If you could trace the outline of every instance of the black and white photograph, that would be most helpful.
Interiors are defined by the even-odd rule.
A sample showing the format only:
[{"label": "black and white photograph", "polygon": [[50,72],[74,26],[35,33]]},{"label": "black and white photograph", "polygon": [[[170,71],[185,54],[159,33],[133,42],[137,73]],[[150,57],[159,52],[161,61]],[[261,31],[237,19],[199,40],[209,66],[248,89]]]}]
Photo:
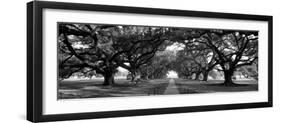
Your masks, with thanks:
[{"label": "black and white photograph", "polygon": [[[189,2],[182,1],[177,5],[184,5],[182,9],[178,6],[171,7],[175,2],[158,7],[163,1],[156,4],[148,4],[153,6],[124,5],[112,4],[101,4],[94,2],[83,2],[77,0],[76,2],[32,1],[27,3],[26,58],[26,79],[26,120],[33,122],[41,122],[62,121],[105,118],[124,117],[168,114],[161,118],[155,117],[160,122],[179,121],[175,118],[162,119],[172,114],[179,113],[189,113],[181,117],[189,117],[190,122],[203,119],[205,122],[217,116],[225,117],[215,122],[223,122],[236,116],[241,118],[227,121],[239,122],[245,119],[250,122],[254,119],[258,121],[266,121],[272,117],[264,117],[264,113],[274,109],[241,110],[230,111],[231,115],[219,110],[227,110],[261,108],[273,107],[273,92],[278,90],[273,83],[273,78],[274,69],[278,69],[278,66],[273,67],[274,50],[277,45],[273,44],[273,34],[277,32],[273,28],[273,15],[269,13],[263,13],[263,7],[254,5],[255,3],[243,1],[236,1],[232,4],[214,1],[200,5],[198,9],[192,9],[193,5]],[[254,9],[255,13],[240,11],[243,6]],[[5,53],[12,50],[17,51],[18,48],[13,48],[9,45],[5,45],[8,49]],[[212,113],[196,113],[197,120],[191,112],[204,112],[217,111]],[[8,74],[16,72],[14,68],[9,68]],[[248,114],[253,114],[259,119],[249,118]],[[17,59],[22,55],[10,55]],[[148,116],[148,122],[155,116]],[[133,117],[131,121],[135,122],[137,117]],[[11,75],[16,79],[15,75],[21,75],[16,73]],[[14,86],[4,86],[9,89]],[[11,62],[18,61],[6,59]],[[224,11],[228,8],[236,8]]]},{"label": "black and white photograph", "polygon": [[107,24],[93,23],[57,22],[57,28],[57,99],[64,99],[96,98],[115,97],[143,96],[166,95],[191,94],[228,92],[229,93],[251,91],[258,91],[259,80],[258,61],[258,53],[259,31],[255,30],[247,30],[225,29],[203,28],[173,27],[137,25]]}]

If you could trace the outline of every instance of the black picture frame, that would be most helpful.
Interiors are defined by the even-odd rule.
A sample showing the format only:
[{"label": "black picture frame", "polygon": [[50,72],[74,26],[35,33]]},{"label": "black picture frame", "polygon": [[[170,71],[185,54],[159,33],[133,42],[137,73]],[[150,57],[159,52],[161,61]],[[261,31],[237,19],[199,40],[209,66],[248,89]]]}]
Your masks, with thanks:
[{"label": "black picture frame", "polygon": [[[129,116],[162,114],[177,113],[193,112],[206,111],[223,110],[236,109],[255,108],[264,107],[272,107],[273,105],[272,86],[273,88],[272,81],[272,69],[273,61],[272,63],[273,55],[272,45],[273,29],[273,16],[239,14],[226,13],[208,12],[194,11],[176,10],[164,9],[148,8],[132,7],[116,6],[100,5],[86,4],[74,3],[52,2],[38,1],[34,1],[27,3],[27,120],[34,122],[57,121],[69,120],[88,119],[100,118]],[[165,108],[132,110],[112,111],[101,112],[79,113],[62,114],[48,115],[43,115],[43,99],[42,90],[43,86],[42,81],[42,73],[43,69],[42,64],[42,49],[43,45],[42,40],[42,27],[43,29],[42,22],[43,14],[42,10],[46,8],[51,9],[78,10],[92,11],[125,13],[138,14],[165,15],[174,16],[202,17],[207,18],[233,19],[238,20],[249,20],[264,21],[268,22],[268,101],[264,102],[252,103],[230,104],[218,105],[196,106]]]}]

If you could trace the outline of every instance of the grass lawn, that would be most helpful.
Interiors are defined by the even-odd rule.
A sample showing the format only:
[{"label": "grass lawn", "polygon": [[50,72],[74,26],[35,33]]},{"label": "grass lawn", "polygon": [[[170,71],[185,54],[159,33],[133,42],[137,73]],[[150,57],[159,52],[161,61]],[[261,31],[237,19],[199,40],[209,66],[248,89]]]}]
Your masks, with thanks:
[{"label": "grass lawn", "polygon": [[107,97],[115,97],[132,96],[136,96],[155,95],[159,95],[163,94],[167,87],[169,83],[168,82],[169,79],[162,79],[157,80],[143,81],[137,84],[138,85],[131,84],[129,80],[123,79],[115,79],[115,83],[117,83],[113,86],[104,86],[102,85],[103,81],[103,79],[93,79],[95,80],[91,80],[69,81],[62,81],[60,82],[58,88],[58,99],[67,99],[82,98],[86,98]]},{"label": "grass lawn", "polygon": [[227,87],[220,84],[223,83],[224,80],[211,80],[207,82],[191,80],[179,79],[174,79],[176,80],[176,84],[181,95],[182,94],[199,93],[203,93],[222,92],[232,92],[251,91],[257,91],[258,89],[258,85],[256,81],[250,80],[245,80],[233,81],[237,84],[239,84],[240,85]]},{"label": "grass lawn", "polygon": [[[223,80],[211,80],[207,82],[191,80],[181,79],[160,79],[144,81],[140,82],[136,85],[135,84],[131,84],[129,80],[123,79],[115,79],[115,85],[111,86],[102,86],[103,79],[92,79],[94,80],[64,81],[60,82],[58,87],[58,99],[65,99],[86,98],[109,97],[114,97],[137,96],[142,96],[170,94],[184,94],[203,93],[226,92],[230,92],[253,91],[258,91],[258,85],[256,81],[249,80],[237,81],[233,81],[239,85],[227,87],[220,84],[223,83]],[[170,80],[173,80],[174,84],[168,86]]]}]

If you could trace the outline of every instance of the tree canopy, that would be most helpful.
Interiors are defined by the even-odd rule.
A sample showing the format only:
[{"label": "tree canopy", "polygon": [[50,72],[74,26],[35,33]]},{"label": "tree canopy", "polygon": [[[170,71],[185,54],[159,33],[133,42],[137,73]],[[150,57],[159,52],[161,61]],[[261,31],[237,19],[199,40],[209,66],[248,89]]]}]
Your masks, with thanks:
[{"label": "tree canopy", "polygon": [[[199,76],[203,76],[203,81],[207,81],[209,72],[215,69],[224,73],[225,81],[225,85],[233,85],[232,77],[235,72],[240,72],[258,78],[257,70],[247,66],[257,66],[258,54],[258,31],[252,31],[227,30],[209,29],[196,29],[168,27],[135,26],[125,25],[85,24],[63,23],[58,23],[59,30],[58,37],[58,60],[59,78],[64,79],[76,74],[89,77],[94,76],[104,76],[104,85],[110,85],[114,84],[114,76],[118,71],[118,66],[128,70],[132,76],[132,82],[137,74],[141,74],[142,78],[152,79],[165,77],[169,70],[174,70],[178,73],[179,77],[187,78],[191,79],[194,74],[196,76],[192,79],[199,79]],[[167,47],[175,44],[179,44],[184,47],[177,51],[168,51]]]}]

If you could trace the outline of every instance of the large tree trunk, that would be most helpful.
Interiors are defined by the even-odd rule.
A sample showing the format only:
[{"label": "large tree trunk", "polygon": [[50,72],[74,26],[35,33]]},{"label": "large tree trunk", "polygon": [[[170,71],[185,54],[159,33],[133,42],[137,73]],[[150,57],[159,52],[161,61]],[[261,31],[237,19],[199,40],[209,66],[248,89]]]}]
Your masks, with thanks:
[{"label": "large tree trunk", "polygon": [[110,85],[114,85],[114,74],[111,72],[109,72],[105,74],[104,77],[104,81],[103,85],[107,86]]},{"label": "large tree trunk", "polygon": [[234,71],[235,70],[225,70],[224,72],[224,76],[225,80],[223,84],[226,86],[231,86],[235,85],[235,84],[232,79],[232,78]]},{"label": "large tree trunk", "polygon": [[208,77],[209,71],[205,71],[204,73],[203,71],[203,81],[208,81]]},{"label": "large tree trunk", "polygon": [[195,80],[199,80],[200,74],[202,73],[198,72],[195,74]]}]

